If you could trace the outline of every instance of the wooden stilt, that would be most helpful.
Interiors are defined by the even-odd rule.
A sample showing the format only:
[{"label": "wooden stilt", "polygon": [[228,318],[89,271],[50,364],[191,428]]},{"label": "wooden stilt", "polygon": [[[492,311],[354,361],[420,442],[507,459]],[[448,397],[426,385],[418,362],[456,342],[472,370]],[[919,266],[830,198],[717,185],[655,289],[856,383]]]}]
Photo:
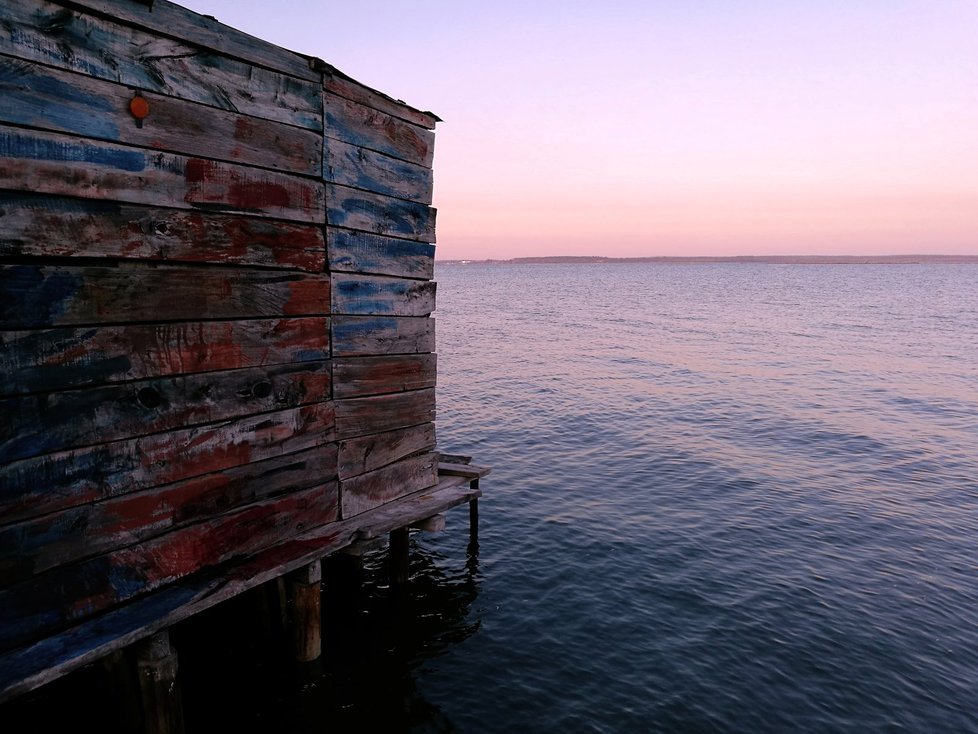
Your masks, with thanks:
[{"label": "wooden stilt", "polygon": [[403,585],[407,583],[409,576],[409,531],[407,527],[401,527],[390,532],[389,562],[391,585]]},{"label": "wooden stilt", "polygon": [[102,658],[100,662],[116,701],[118,701],[118,718],[125,732],[136,732],[141,728],[142,714],[140,707],[140,697],[137,688],[137,681],[131,658],[127,654],[126,649],[119,649]]},{"label": "wooden stilt", "polygon": [[182,700],[178,678],[178,664],[177,655],[170,643],[168,630],[164,630],[135,645],[137,675],[141,693],[144,733],[149,734],[181,734],[184,730]]},{"label": "wooden stilt", "polygon": [[293,647],[295,660],[302,663],[313,662],[321,656],[321,561],[317,561],[289,574],[289,588],[292,604]]}]

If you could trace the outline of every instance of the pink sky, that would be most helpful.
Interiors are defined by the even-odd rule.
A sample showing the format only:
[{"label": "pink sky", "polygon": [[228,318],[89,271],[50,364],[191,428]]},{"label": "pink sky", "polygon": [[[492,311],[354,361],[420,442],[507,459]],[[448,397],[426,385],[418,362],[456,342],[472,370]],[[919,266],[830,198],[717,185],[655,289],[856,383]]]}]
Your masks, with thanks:
[{"label": "pink sky", "polygon": [[445,119],[437,128],[435,174],[439,259],[494,258],[552,254],[627,256],[652,255],[978,253],[978,4],[970,0],[882,0],[638,2],[510,1],[469,3],[459,0],[324,2],[320,0],[183,0],[188,7],[293,50],[319,56],[359,80]]}]

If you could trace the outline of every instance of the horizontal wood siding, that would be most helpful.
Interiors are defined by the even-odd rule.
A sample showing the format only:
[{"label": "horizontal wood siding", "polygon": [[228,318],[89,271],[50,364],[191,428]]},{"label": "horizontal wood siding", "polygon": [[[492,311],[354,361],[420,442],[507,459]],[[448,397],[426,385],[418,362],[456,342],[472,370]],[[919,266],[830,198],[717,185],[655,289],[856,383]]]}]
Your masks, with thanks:
[{"label": "horizontal wood siding", "polygon": [[435,307],[435,294],[436,286],[434,282],[375,276],[336,273],[332,275],[331,285],[332,310],[333,314],[360,315],[424,316],[431,313]]},{"label": "horizontal wood siding", "polygon": [[318,176],[322,165],[322,137],[316,132],[144,91],[139,93],[149,104],[150,115],[139,124],[129,111],[129,104],[135,93],[130,87],[47,67],[31,62],[0,56],[0,95],[5,100],[0,109],[0,121],[91,138],[195,156],[220,159],[237,163],[279,169],[298,174]]},{"label": "horizontal wood siding", "polygon": [[435,223],[436,211],[426,205],[335,184],[326,183],[327,219],[331,225],[368,232],[373,234],[431,243],[435,241]]},{"label": "horizontal wood siding", "polygon": [[[0,126],[0,188],[22,191],[179,208],[265,216],[305,222],[324,223],[324,192],[322,184],[313,180],[288,174],[202,158],[195,158],[52,133]],[[397,226],[408,226],[406,220]]]},{"label": "horizontal wood siding", "polygon": [[276,271],[252,271],[212,268],[191,271],[177,267],[84,267],[24,264],[20,265],[0,265],[0,329],[21,329],[39,327],[173,320],[180,321],[203,317],[218,319],[312,315],[328,315],[330,310],[330,276]]},{"label": "horizontal wood siding", "polygon": [[327,249],[330,269],[334,271],[384,275],[429,280],[433,277],[435,247],[431,244],[375,235],[366,232],[329,227],[327,231]]},{"label": "horizontal wood siding", "polygon": [[223,24],[218,21],[166,0],[154,0],[149,4],[123,0],[71,0],[75,5],[101,13],[151,31],[175,38],[268,68],[319,83],[321,73],[313,70],[308,58]]},{"label": "horizontal wood siding", "polygon": [[337,438],[341,440],[374,433],[378,433],[433,422],[435,415],[435,389],[426,389],[416,391],[377,396],[335,400]]},{"label": "horizontal wood siding", "polygon": [[326,316],[284,319],[259,319],[240,321],[173,322],[162,324],[138,324],[117,326],[64,328],[0,332],[0,395],[46,391],[171,375],[324,360],[329,358],[329,320]]},{"label": "horizontal wood siding", "polygon": [[338,316],[331,318],[331,340],[334,357],[392,354],[410,354],[435,351],[435,319],[422,317]]},{"label": "horizontal wood siding", "polygon": [[3,192],[3,215],[0,219],[0,257],[79,257],[195,263],[214,263],[295,269],[318,273],[324,269],[326,249],[322,227],[318,225],[278,221],[242,216],[175,210],[105,201],[9,192]]},{"label": "horizontal wood siding", "polygon": [[432,166],[434,151],[434,134],[430,131],[357,102],[337,96],[327,92],[324,96],[325,124],[325,135],[330,138],[364,148],[428,168]]},{"label": "horizontal wood siding", "polygon": [[142,492],[117,497],[104,502],[83,505],[0,528],[0,586],[11,584],[56,567],[149,539],[177,527],[208,519],[234,509],[278,495],[320,485],[336,477],[337,461],[336,443],[323,447],[243,465]]},{"label": "horizontal wood siding", "polygon": [[333,363],[334,394],[337,399],[415,390],[435,387],[436,377],[436,354],[418,354],[351,358],[337,358]]},{"label": "horizontal wood siding", "polygon": [[319,402],[330,398],[330,374],[328,361],[216,372],[174,377],[159,377],[133,382],[77,390],[12,397],[0,400],[0,414],[6,418],[0,425],[0,461],[11,461],[97,442],[110,441]]},{"label": "horizontal wood siding", "polygon": [[427,129],[433,129],[440,118],[430,112],[418,110],[349,78],[334,68],[329,66],[324,73],[323,86],[326,91],[337,96],[389,114]]},{"label": "horizontal wood siding", "polygon": [[76,621],[181,579],[197,571],[290,539],[310,529],[338,519],[336,482],[253,504],[233,512],[171,532],[143,543],[113,551],[76,565],[62,566],[0,591],[0,651],[40,638]]},{"label": "horizontal wood siding", "polygon": [[339,442],[338,464],[338,475],[340,479],[345,479],[377,469],[411,455],[433,450],[436,444],[434,423],[426,424],[348,439]]},{"label": "horizontal wood siding", "polygon": [[13,521],[81,504],[100,500],[315,447],[325,446],[335,440],[335,407],[330,401],[141,437],[92,445],[0,465],[0,512],[6,521]]},{"label": "horizontal wood siding", "polygon": [[364,147],[341,142],[327,137],[325,143],[323,176],[325,180],[348,186],[425,204],[431,204],[433,183],[431,169],[374,152]]},{"label": "horizontal wood siding", "polygon": [[162,37],[88,13],[80,12],[45,0],[4,0],[3,22],[0,26],[0,43],[8,55],[118,83],[134,89],[162,94],[268,120],[274,120],[321,132],[323,120],[321,84],[250,64],[170,38]]},{"label": "horizontal wood siding", "polygon": [[340,481],[341,514],[343,518],[349,518],[387,503],[398,498],[437,484],[437,454],[428,453],[423,455],[404,459],[377,470],[348,479]]}]

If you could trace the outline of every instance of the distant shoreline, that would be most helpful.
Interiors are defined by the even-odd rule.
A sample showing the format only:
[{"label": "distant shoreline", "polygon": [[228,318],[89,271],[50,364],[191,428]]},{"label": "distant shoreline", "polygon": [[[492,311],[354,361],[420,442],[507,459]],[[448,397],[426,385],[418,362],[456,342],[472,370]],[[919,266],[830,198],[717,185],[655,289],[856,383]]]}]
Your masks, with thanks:
[{"label": "distant shoreline", "polygon": [[639,263],[682,264],[742,263],[751,264],[978,264],[978,255],[898,255],[876,256],[820,255],[760,255],[762,256],[694,257],[668,256],[619,258],[595,256],[551,256],[472,260],[459,259],[437,260],[437,264],[467,265],[472,264],[496,264],[500,265],[527,264],[616,264]]}]

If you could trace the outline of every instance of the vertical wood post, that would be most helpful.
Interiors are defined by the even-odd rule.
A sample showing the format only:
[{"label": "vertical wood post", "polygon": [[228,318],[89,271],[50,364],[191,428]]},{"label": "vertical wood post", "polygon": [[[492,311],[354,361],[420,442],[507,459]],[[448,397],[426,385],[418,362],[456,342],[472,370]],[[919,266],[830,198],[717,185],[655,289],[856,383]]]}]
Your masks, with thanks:
[{"label": "vertical wood post", "polygon": [[406,526],[394,530],[390,533],[389,564],[391,585],[401,586],[407,583],[409,576],[409,530]]},{"label": "vertical wood post", "polygon": [[126,649],[119,649],[102,658],[100,663],[106,675],[109,686],[114,694],[114,698],[118,703],[118,719],[126,732],[137,732],[142,726],[142,712],[140,706],[140,694],[137,688],[137,681],[131,658]]},{"label": "vertical wood post", "polygon": [[146,640],[136,644],[135,649],[137,674],[140,688],[142,704],[144,732],[148,734],[181,734],[184,730],[182,700],[178,678],[178,664],[177,655],[170,643],[168,630],[164,629]]},{"label": "vertical wood post", "polygon": [[[479,521],[479,516],[478,499],[476,498],[469,501],[470,543],[478,543]],[[479,489],[479,479],[477,478],[470,482],[470,488]]]},{"label": "vertical wood post", "polygon": [[321,656],[321,562],[317,561],[290,573],[288,581],[292,604],[293,649],[295,661],[305,663],[315,661]]}]

